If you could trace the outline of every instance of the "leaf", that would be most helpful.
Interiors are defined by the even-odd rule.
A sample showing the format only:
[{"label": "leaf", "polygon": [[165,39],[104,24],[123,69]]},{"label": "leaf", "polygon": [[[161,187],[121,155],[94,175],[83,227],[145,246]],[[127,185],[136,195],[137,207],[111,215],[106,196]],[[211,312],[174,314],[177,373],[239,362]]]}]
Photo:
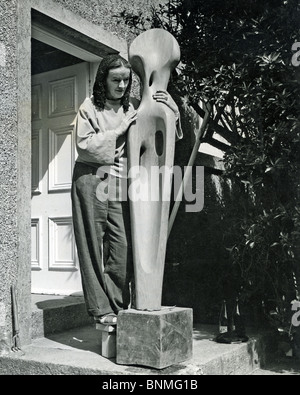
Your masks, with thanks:
[{"label": "leaf", "polygon": [[269,247],[272,248],[273,248],[280,245],[280,243],[276,242],[274,243]]},{"label": "leaf", "polygon": [[254,185],[257,185],[262,183],[263,182],[263,178],[261,177],[259,178],[254,181]]},{"label": "leaf", "polygon": [[275,172],[273,171],[275,170],[274,167],[270,167],[266,169],[265,173]]}]

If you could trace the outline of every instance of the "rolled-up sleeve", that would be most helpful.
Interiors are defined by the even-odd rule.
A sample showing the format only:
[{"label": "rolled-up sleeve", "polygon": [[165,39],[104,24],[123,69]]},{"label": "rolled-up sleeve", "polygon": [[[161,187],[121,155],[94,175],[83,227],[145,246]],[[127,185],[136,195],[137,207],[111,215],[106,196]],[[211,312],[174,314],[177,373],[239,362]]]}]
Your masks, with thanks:
[{"label": "rolled-up sleeve", "polygon": [[76,141],[76,146],[79,157],[86,162],[93,162],[105,165],[113,165],[115,160],[116,143],[117,137],[114,130],[100,130],[92,106],[86,101],[81,106],[73,123]]}]

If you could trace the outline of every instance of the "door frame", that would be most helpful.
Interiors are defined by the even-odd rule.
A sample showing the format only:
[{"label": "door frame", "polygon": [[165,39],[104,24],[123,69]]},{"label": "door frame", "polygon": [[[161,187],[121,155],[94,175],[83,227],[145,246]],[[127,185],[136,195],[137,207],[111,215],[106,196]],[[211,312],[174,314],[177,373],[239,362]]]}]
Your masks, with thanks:
[{"label": "door frame", "polygon": [[90,63],[95,62],[100,62],[102,58],[100,56],[87,51],[84,49],[77,46],[72,43],[65,40],[46,30],[40,26],[35,22],[32,23],[31,37],[37,40],[49,45],[53,47],[76,57]]}]

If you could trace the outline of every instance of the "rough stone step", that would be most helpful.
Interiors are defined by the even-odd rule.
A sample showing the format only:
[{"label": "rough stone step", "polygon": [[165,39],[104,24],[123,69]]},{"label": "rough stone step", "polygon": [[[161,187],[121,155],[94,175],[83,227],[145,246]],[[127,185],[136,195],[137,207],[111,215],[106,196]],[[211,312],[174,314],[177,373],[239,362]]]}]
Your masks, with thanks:
[{"label": "rough stone step", "polygon": [[264,336],[252,335],[248,343],[227,345],[217,343],[213,341],[217,328],[209,326],[195,325],[193,333],[193,357],[186,362],[161,370],[150,369],[143,367],[117,365],[115,359],[107,359],[101,356],[101,344],[99,331],[96,330],[95,325],[91,325],[75,329],[34,340],[31,345],[22,348],[24,355],[20,353],[12,354],[0,358],[0,375],[121,375],[164,375],[168,376],[181,375],[248,375],[260,368],[265,356]]},{"label": "rough stone step", "polygon": [[83,296],[81,295],[64,296],[42,295],[32,294],[32,339],[40,338],[49,335],[62,332],[70,329],[84,326],[93,323],[92,319],[87,314]]}]

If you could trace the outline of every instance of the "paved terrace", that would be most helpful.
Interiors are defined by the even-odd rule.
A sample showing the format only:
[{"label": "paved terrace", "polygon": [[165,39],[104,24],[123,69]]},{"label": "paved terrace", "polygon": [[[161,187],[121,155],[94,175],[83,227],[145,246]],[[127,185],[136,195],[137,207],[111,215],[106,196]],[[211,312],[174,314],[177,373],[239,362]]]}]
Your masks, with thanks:
[{"label": "paved terrace", "polygon": [[218,327],[194,324],[193,345],[193,356],[190,360],[163,370],[156,370],[145,367],[116,365],[115,359],[107,359],[101,356],[101,346],[100,335],[95,326],[86,314],[82,296],[56,297],[34,295],[32,299],[32,317],[34,338],[31,345],[23,347],[20,353],[12,353],[8,356],[0,357],[0,375],[124,375],[184,376],[189,375],[255,375],[300,374],[300,361],[282,361],[278,364],[272,359],[270,365],[265,366],[267,353],[266,334],[251,334],[249,343],[226,345],[213,342]]}]

